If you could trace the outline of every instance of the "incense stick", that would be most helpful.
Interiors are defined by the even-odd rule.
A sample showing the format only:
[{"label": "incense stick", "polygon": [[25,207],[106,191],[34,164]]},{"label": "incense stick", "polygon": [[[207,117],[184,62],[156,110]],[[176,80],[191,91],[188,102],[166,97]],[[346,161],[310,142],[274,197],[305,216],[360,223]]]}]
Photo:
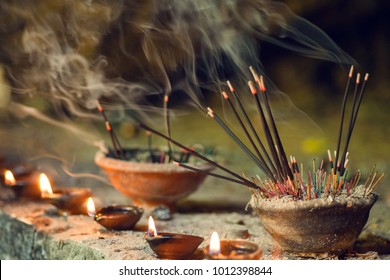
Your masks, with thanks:
[{"label": "incense stick", "polygon": [[[360,82],[360,76],[359,74],[357,75],[356,84],[355,95],[351,112],[350,123],[346,141],[344,149],[342,154],[342,158],[341,167],[344,162],[345,162],[347,151],[350,141],[352,134],[356,121],[360,106],[364,93],[365,86],[369,76],[370,75],[366,74],[362,85],[360,89],[359,95],[358,92],[357,94],[357,89]],[[357,101],[356,100],[357,97]]]},{"label": "incense stick", "polygon": [[[247,186],[247,185],[246,183],[245,183],[241,180],[239,180],[225,176],[215,173],[211,172],[207,170],[200,169],[195,167],[184,164],[180,162],[173,161],[174,164],[181,167],[201,173],[205,174],[218,178],[233,182],[239,184]],[[249,187],[253,188],[255,187],[251,186],[248,186]],[[255,188],[255,189],[259,189],[257,188]]]},{"label": "incense stick", "polygon": [[[352,78],[354,68],[352,64],[348,77],[347,82],[347,84],[345,90],[343,99],[342,104],[341,115],[339,131],[338,138],[337,146],[337,150],[335,160],[336,165],[338,161],[339,151],[340,153],[340,147],[343,130],[343,125],[345,112],[346,106],[346,101],[347,99],[350,82]],[[336,172],[336,171],[337,170],[333,171]]]},{"label": "incense stick", "polygon": [[[258,157],[258,160],[260,160],[262,164],[260,166],[264,173],[265,172],[269,177],[273,178],[273,174],[272,172],[269,168],[257,147],[247,129],[240,117],[234,105],[230,99],[227,93],[223,91],[222,94],[225,100],[227,100],[229,104],[232,109],[234,114],[245,134],[247,138],[251,144]],[[247,122],[250,126],[254,130],[253,126],[252,126],[248,116],[247,115],[238,97],[235,93],[234,90],[229,81],[228,80],[228,84],[230,88],[230,91],[234,94],[235,98],[239,105],[241,111],[245,117],[247,121]],[[256,162],[258,162],[257,159]]]},{"label": "incense stick", "polygon": [[211,118],[216,120],[217,122],[225,131],[240,147],[261,169],[262,170],[266,173],[266,168],[263,164],[246,146],[235,134],[222,120],[211,108],[207,108],[208,112],[208,114]]},{"label": "incense stick", "polygon": [[112,128],[109,122],[107,121],[105,122],[106,128],[106,129],[109,133],[109,135],[110,135],[114,150],[115,156],[117,158],[119,158],[119,154],[117,145],[115,140],[114,137],[112,130]]},{"label": "incense stick", "polygon": [[106,124],[106,130],[109,132],[111,139],[115,152],[117,158],[119,158],[119,155],[122,154],[122,155],[126,160],[126,155],[124,150],[123,150],[118,138],[111,125],[106,114],[105,113],[104,108],[103,108],[98,100],[96,100],[96,103],[98,111],[100,112],[104,119]]},{"label": "incense stick", "polygon": [[260,188],[250,181],[234,172],[209,159],[205,157],[198,153],[194,150],[185,146],[182,144],[163,134],[155,130],[140,122],[138,122],[138,126],[143,129],[149,130],[151,132],[167,140],[172,142],[175,145],[185,150],[189,153],[207,162],[233,176],[244,182],[246,186],[259,189]]},{"label": "incense stick", "polygon": [[[276,172],[277,174],[276,168],[269,155],[265,147],[255,129],[251,123],[251,128],[260,147],[266,158],[269,165],[273,172],[275,177],[276,177]],[[257,92],[256,87],[255,87],[253,82],[252,81],[248,81],[248,85],[252,94],[253,95],[257,95]]]},{"label": "incense stick", "polygon": [[[168,136],[169,137],[171,138],[170,118],[170,115],[168,109],[169,96],[170,95],[166,94],[164,96],[164,101],[163,105],[165,124],[166,132]],[[172,149],[171,142],[169,141],[167,141],[168,149],[168,158],[169,162],[171,160],[173,155],[172,153]]]},{"label": "incense stick", "polygon": [[152,134],[151,132],[146,130],[146,133],[148,141],[148,146],[149,154],[151,162],[153,162],[154,159],[152,145]]},{"label": "incense stick", "polygon": [[293,177],[292,171],[291,170],[288,165],[287,157],[284,150],[283,145],[280,138],[275,122],[271,109],[269,102],[269,99],[267,94],[265,84],[264,86],[263,76],[260,76],[260,90],[264,93],[265,105],[267,113],[271,123],[271,127],[273,131],[274,136],[276,140],[276,147],[278,148],[279,152],[281,158],[280,159],[281,164],[285,172],[285,176],[292,177]]},{"label": "incense stick", "polygon": [[[252,94],[254,97],[258,111],[262,125],[264,133],[266,137],[267,143],[270,151],[273,158],[273,162],[276,170],[276,173],[278,180],[282,181],[285,177],[282,173],[282,167],[278,156],[276,151],[275,146],[265,115],[261,105],[261,102],[257,92],[252,91]],[[257,74],[254,72],[254,77],[256,81],[259,81]]]}]

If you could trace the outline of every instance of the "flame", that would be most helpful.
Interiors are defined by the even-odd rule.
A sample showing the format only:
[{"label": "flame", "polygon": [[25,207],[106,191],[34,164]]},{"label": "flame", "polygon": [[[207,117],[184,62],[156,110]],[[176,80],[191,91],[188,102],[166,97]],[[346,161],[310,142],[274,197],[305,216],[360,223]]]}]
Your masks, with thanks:
[{"label": "flame", "polygon": [[41,194],[42,197],[48,197],[53,194],[52,188],[49,180],[46,174],[42,173],[41,172],[39,180],[40,184]]},{"label": "flame", "polygon": [[158,235],[155,225],[153,218],[150,215],[149,219],[149,223],[148,234],[149,236],[153,236],[156,237]]},{"label": "flame", "polygon": [[220,242],[219,237],[217,233],[218,232],[213,232],[211,236],[209,248],[209,253],[212,255],[218,255],[220,252]]},{"label": "flame", "polygon": [[10,170],[6,170],[4,174],[4,179],[5,177],[4,181],[6,185],[13,186],[17,183],[16,182],[15,178],[13,174]]},{"label": "flame", "polygon": [[93,216],[96,214],[96,210],[94,202],[92,198],[93,197],[89,197],[87,201],[87,211],[88,215],[92,217]]}]

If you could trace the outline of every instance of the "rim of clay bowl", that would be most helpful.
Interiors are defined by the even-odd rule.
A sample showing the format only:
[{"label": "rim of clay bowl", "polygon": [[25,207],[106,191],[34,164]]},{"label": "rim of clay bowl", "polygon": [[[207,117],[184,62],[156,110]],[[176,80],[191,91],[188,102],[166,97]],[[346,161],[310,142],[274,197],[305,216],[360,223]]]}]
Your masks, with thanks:
[{"label": "rim of clay bowl", "polygon": [[362,196],[354,196],[352,195],[347,197],[342,195],[334,197],[330,196],[307,200],[294,200],[290,197],[286,197],[269,199],[264,199],[260,197],[252,196],[252,197],[249,203],[254,209],[260,209],[264,211],[273,210],[288,210],[292,209],[309,210],[315,208],[330,208],[338,206],[340,207],[344,206],[349,207],[357,207],[373,205],[377,201],[378,197],[377,193],[372,193],[364,197]]},{"label": "rim of clay bowl", "polygon": [[[103,168],[111,169],[115,169],[119,171],[146,171],[152,173],[164,173],[168,172],[175,173],[183,173],[194,172],[194,171],[178,166],[172,163],[164,163],[166,164],[155,163],[133,162],[120,159],[111,158],[106,156],[102,151],[98,151],[95,156],[95,163],[99,166]],[[202,170],[208,171],[214,169],[214,166],[206,163],[200,163],[198,164],[187,164]]]},{"label": "rim of clay bowl", "polygon": [[139,218],[143,215],[144,211],[144,209],[140,207],[133,205],[111,205],[102,208],[98,210],[95,216],[96,221],[103,219],[110,219],[112,218],[106,215],[116,211],[119,212],[126,214],[133,214],[135,218],[136,217],[140,217]]}]

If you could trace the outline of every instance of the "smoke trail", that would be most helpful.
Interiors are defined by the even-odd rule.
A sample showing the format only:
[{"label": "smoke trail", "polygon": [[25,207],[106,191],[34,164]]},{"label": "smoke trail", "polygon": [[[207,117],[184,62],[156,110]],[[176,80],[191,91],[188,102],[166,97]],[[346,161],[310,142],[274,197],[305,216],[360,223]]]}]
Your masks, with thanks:
[{"label": "smoke trail", "polygon": [[232,73],[238,77],[248,76],[248,66],[255,64],[261,68],[260,46],[263,41],[270,42],[301,54],[342,64],[352,64],[354,61],[338,47],[326,34],[309,22],[293,14],[286,5],[273,1],[251,0],[229,0],[225,1],[209,0],[194,1],[190,0],[164,0],[160,1],[150,1],[152,15],[140,22],[129,20],[123,24],[127,30],[136,30],[140,33],[139,38],[145,60],[165,79],[161,82],[170,89],[168,73],[183,71],[184,76],[188,83],[203,87],[218,84],[227,75]]},{"label": "smoke trail", "polygon": [[[184,92],[200,107],[202,93],[219,89],[228,77],[248,79],[249,75],[248,65],[257,65],[257,70],[262,73],[260,50],[262,42],[269,42],[301,54],[342,64],[353,64],[353,60],[346,54],[322,31],[307,21],[293,14],[286,5],[274,1],[258,0],[162,0],[136,1],[57,1],[53,4],[42,0],[30,3],[6,1],[1,1],[1,15],[0,34],[6,43],[1,45],[1,61],[7,66],[8,74],[15,92],[23,94],[38,94],[46,97],[59,106],[65,106],[73,115],[88,116],[87,111],[93,108],[95,99],[104,99],[115,108],[129,109],[141,112],[154,109],[144,103],[145,97],[178,91]],[[282,94],[276,90],[273,94]]]}]

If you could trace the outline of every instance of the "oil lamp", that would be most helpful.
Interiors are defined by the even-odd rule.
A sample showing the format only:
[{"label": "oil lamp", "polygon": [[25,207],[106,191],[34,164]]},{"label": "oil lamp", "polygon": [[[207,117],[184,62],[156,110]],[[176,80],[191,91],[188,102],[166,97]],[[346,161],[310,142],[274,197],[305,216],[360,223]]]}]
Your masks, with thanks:
[{"label": "oil lamp", "polygon": [[242,240],[221,240],[220,242],[217,232],[213,232],[211,237],[209,246],[204,248],[204,253],[207,259],[216,260],[258,260],[262,255],[262,251],[260,247],[256,244],[248,241]]},{"label": "oil lamp", "polygon": [[104,227],[109,230],[129,230],[133,229],[136,224],[139,220],[144,212],[142,208],[139,208],[135,206],[127,205],[115,205],[104,207],[97,211],[95,209],[95,205],[93,201],[92,197],[89,197],[87,203],[87,207],[88,215],[94,217],[94,220],[100,224]]},{"label": "oil lamp", "polygon": [[86,204],[87,200],[92,194],[90,189],[86,188],[78,188],[74,187],[64,188],[52,189],[51,184],[46,174],[41,173],[39,177],[39,184],[41,191],[41,199],[46,202],[52,204],[58,208],[61,212],[69,214],[87,214],[87,209]]},{"label": "oil lamp", "polygon": [[202,242],[203,242],[204,238],[197,236],[165,232],[160,232],[158,233],[156,228],[152,217],[149,217],[149,224],[148,231],[144,236],[146,240],[151,248],[156,254],[158,258],[165,259],[186,259],[193,254]]},{"label": "oil lamp", "polygon": [[4,170],[4,182],[5,186],[9,187],[13,190],[17,197],[24,197],[28,198],[39,199],[41,196],[38,180],[38,174],[35,172],[22,169],[14,169],[14,172],[10,170]]}]

